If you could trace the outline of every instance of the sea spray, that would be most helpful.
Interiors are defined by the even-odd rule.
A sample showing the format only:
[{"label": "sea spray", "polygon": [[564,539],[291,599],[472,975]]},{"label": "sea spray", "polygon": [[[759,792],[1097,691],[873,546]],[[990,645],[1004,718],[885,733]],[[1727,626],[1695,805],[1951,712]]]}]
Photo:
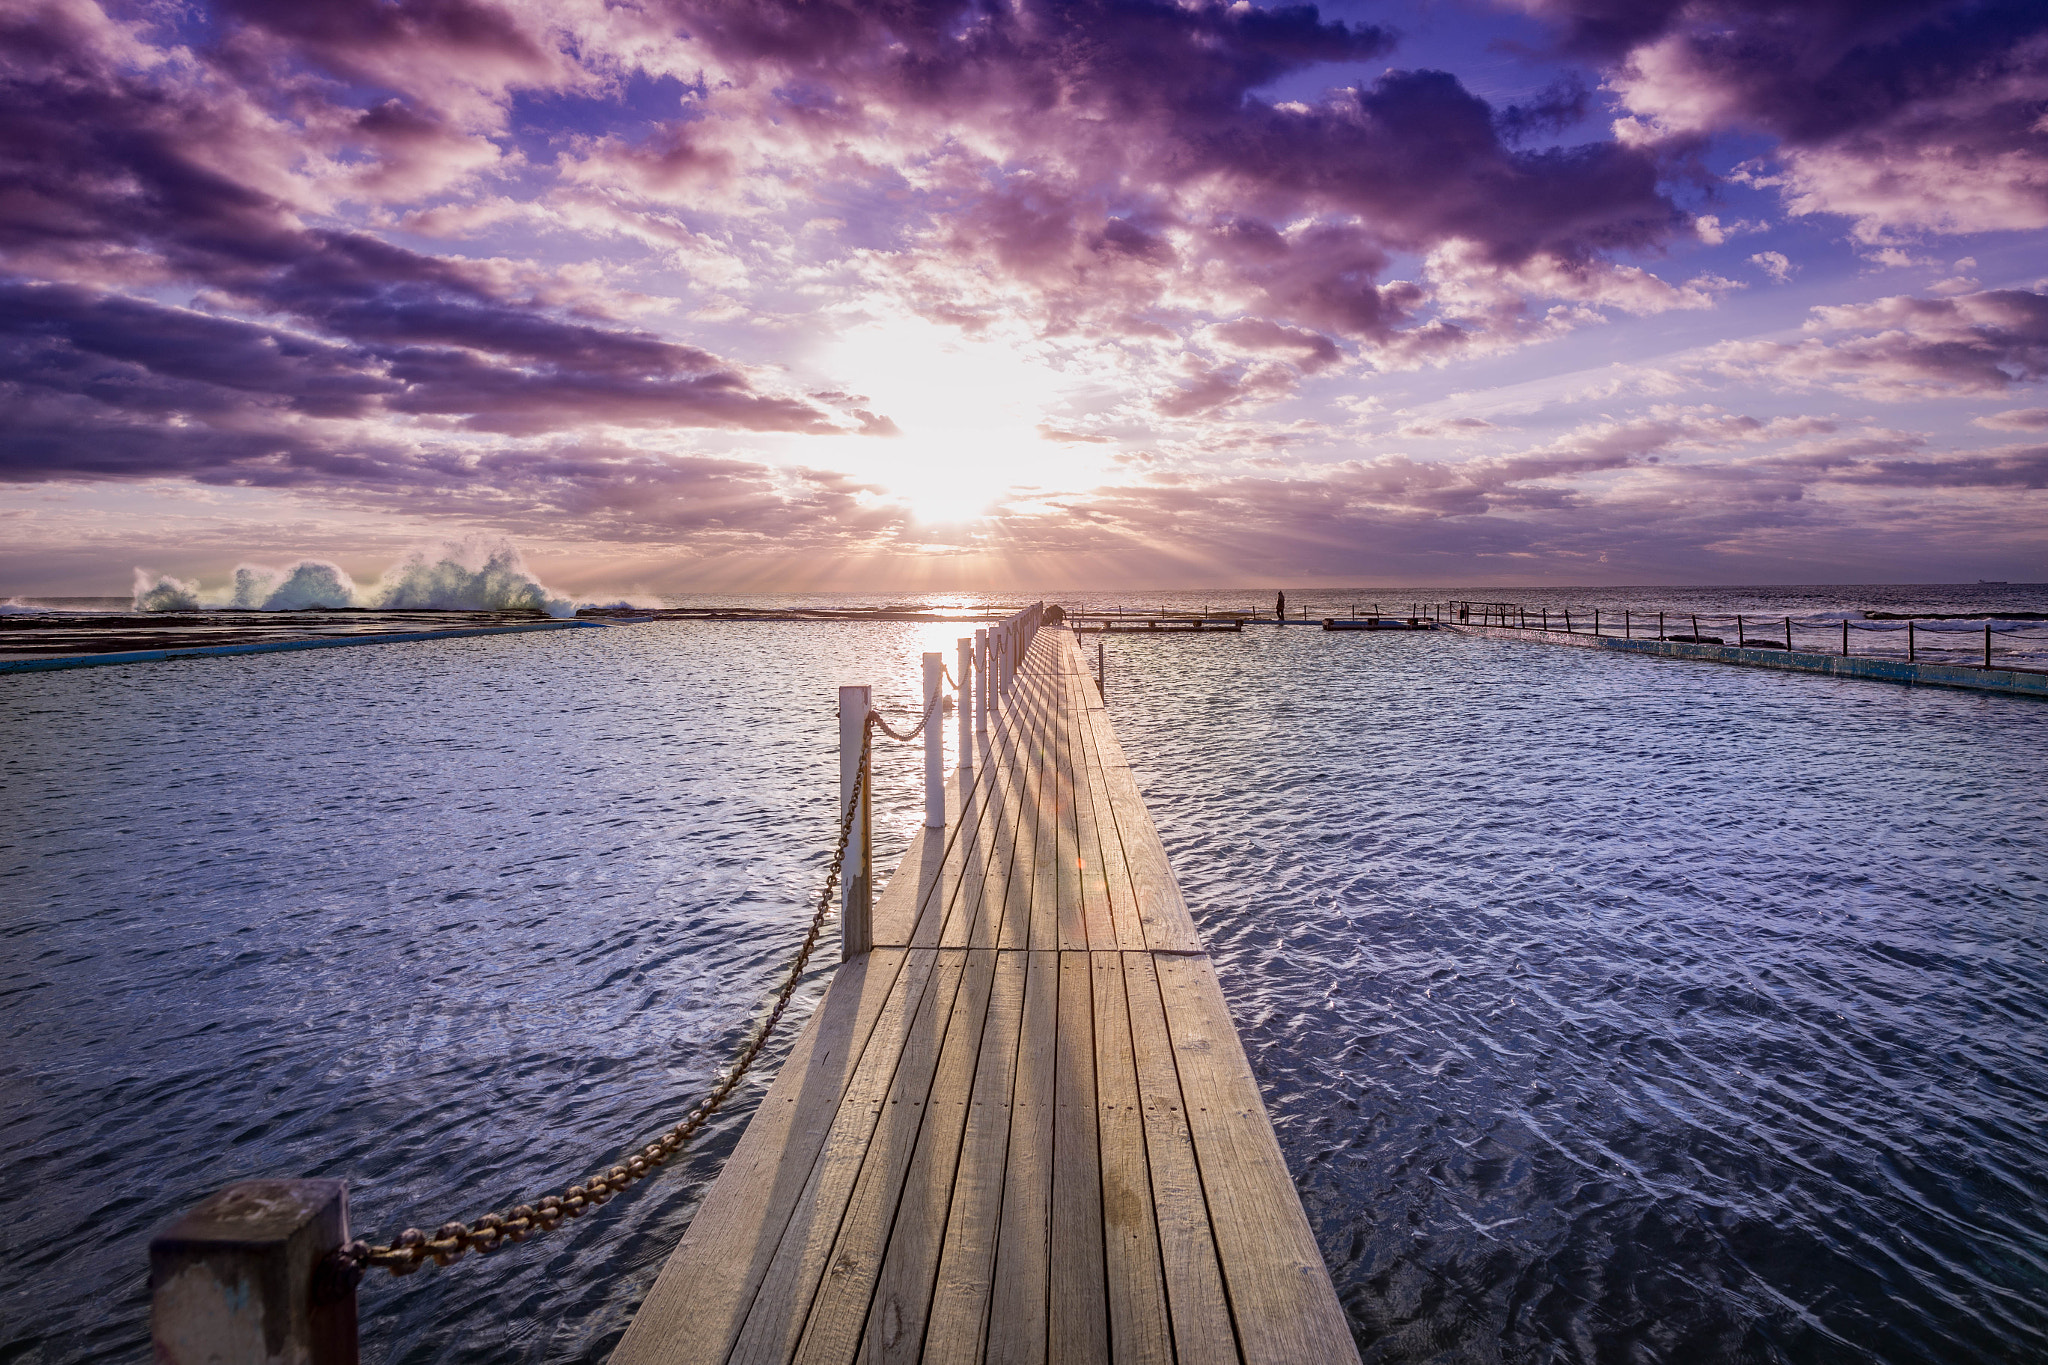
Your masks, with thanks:
[{"label": "sea spray", "polygon": [[134,610],[148,612],[187,612],[201,609],[199,585],[196,580],[187,582],[165,574],[154,578],[147,571],[138,567],[134,576]]},{"label": "sea spray", "polygon": [[246,562],[236,567],[232,584],[224,590],[205,594],[197,583],[135,569],[134,608],[139,611],[180,612],[212,607],[248,611],[283,611],[361,607],[392,610],[417,609],[464,611],[536,611],[560,618],[575,615],[576,600],[552,592],[528,570],[517,547],[502,538],[475,537],[411,549],[369,589],[359,588],[344,569],[328,561],[304,559],[282,569]]},{"label": "sea spray", "polygon": [[474,538],[460,542],[445,542],[431,549],[412,549],[400,563],[387,570],[369,596],[371,605],[388,609],[431,607],[458,610],[537,610],[556,617],[574,616],[576,602],[552,593],[526,569],[519,551],[509,541]]},{"label": "sea spray", "polygon": [[241,610],[285,611],[321,608],[344,608],[359,605],[359,595],[351,576],[331,562],[305,559],[282,571],[248,563],[237,566],[229,607]]}]

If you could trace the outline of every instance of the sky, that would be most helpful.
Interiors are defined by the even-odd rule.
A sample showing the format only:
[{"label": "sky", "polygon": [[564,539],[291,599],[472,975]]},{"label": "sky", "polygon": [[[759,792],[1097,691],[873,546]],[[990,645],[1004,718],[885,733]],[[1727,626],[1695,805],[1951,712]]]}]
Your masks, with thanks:
[{"label": "sky", "polygon": [[331,559],[359,576],[440,538],[509,539],[555,584],[596,591],[2044,581],[2048,563],[2048,4],[1873,0],[1407,0],[1315,6],[1198,0],[543,0],[222,0],[208,4],[13,0],[0,33],[0,593],[121,593],[137,568],[222,579],[239,563]]}]

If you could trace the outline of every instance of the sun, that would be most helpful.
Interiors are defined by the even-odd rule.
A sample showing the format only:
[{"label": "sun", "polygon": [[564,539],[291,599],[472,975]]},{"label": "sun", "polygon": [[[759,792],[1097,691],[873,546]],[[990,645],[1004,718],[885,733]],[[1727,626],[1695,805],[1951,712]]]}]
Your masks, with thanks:
[{"label": "sun", "polygon": [[821,359],[835,382],[864,396],[864,407],[893,421],[897,434],[860,439],[848,453],[849,472],[882,485],[922,525],[966,523],[995,514],[1013,491],[1037,495],[1052,487],[1092,482],[1100,456],[1043,440],[1038,429],[1073,384],[1039,354],[1021,346],[963,337],[956,330],[908,317],[863,324],[843,334]]}]

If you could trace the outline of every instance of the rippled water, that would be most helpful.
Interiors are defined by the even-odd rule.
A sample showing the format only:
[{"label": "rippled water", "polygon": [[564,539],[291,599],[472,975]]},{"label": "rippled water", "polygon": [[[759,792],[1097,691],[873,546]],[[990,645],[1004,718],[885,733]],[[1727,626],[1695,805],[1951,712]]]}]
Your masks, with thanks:
[{"label": "rippled water", "polygon": [[[2048,940],[2038,793],[2048,781],[2048,707],[2029,701],[1451,637],[1266,630],[1221,639],[1109,640],[1110,707],[1210,945],[1367,1360],[2032,1360],[2048,1349]],[[214,660],[1,679],[0,1185],[0,1361],[143,1358],[148,1231],[224,1181],[260,1173],[346,1176],[363,1233],[468,1216],[559,1185],[661,1127],[703,1089],[801,928],[833,818],[832,685],[871,679],[897,704],[947,626],[683,624]],[[682,1165],[569,1229],[488,1260],[364,1287],[367,1360],[602,1360],[749,1114],[740,1108]],[[891,754],[878,825],[899,840],[915,817],[911,754]]]}]

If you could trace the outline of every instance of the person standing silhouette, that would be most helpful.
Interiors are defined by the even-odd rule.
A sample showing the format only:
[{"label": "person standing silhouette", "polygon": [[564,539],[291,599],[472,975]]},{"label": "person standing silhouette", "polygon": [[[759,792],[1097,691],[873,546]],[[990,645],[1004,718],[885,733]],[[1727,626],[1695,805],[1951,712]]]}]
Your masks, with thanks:
[{"label": "person standing silhouette", "polygon": [[1277,591],[1276,595],[1275,612],[1277,621],[1284,622],[1286,602],[1284,591]]}]

